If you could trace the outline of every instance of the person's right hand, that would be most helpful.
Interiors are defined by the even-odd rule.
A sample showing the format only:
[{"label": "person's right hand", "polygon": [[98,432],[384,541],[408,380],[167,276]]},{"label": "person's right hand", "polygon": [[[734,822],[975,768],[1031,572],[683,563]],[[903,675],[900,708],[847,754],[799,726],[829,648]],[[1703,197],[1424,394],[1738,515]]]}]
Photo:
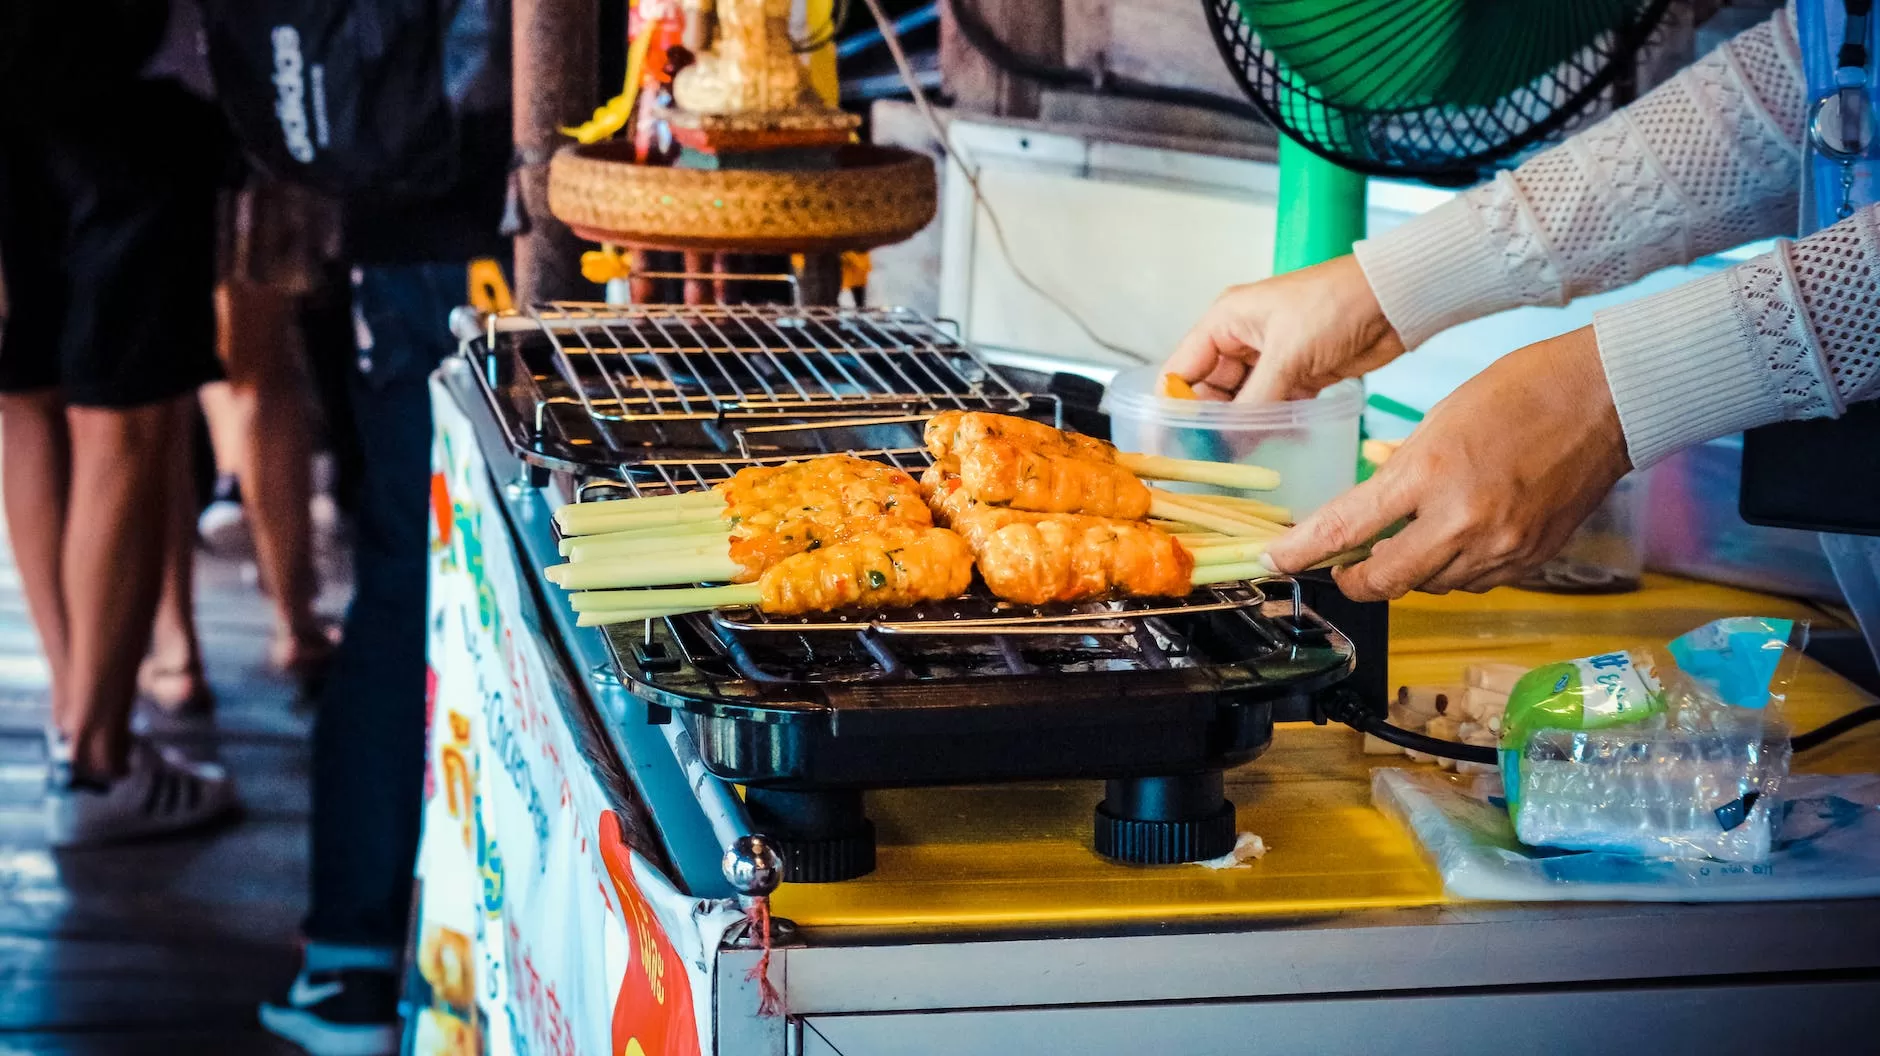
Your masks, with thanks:
[{"label": "person's right hand", "polygon": [[1188,381],[1203,399],[1261,401],[1309,398],[1330,385],[1383,366],[1404,352],[1404,345],[1382,311],[1353,255],[1345,255],[1317,265],[1224,291],[1168,359],[1166,369]]}]

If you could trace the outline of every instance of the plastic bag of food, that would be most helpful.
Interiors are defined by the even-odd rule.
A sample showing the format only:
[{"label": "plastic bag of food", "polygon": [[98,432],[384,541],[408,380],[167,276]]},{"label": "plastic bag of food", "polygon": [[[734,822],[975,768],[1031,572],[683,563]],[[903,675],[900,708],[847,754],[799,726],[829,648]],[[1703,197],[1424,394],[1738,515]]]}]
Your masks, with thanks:
[{"label": "plastic bag of food", "polygon": [[1660,648],[1638,648],[1541,666],[1523,677],[1511,692],[1499,744],[1508,808],[1520,840],[1529,845],[1661,856],[1761,861],[1770,853],[1772,796],[1787,773],[1790,751],[1781,705],[1791,684],[1807,625],[1787,620],[1740,617],[1711,622]]}]

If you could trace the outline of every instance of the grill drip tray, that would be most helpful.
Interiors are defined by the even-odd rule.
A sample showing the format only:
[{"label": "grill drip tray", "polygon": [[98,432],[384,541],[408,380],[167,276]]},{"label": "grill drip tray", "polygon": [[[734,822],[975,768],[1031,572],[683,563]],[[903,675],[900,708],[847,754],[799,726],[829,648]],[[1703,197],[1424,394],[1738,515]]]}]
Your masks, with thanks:
[{"label": "grill drip tray", "polygon": [[1104,602],[1036,610],[975,598],[891,613],[785,620],[732,610],[608,628],[609,641],[627,684],[650,704],[653,721],[682,721],[710,772],[744,786],[754,826],[780,843],[791,882],[835,881],[865,875],[874,866],[874,833],[862,804],[864,789],[1045,779],[1102,779],[1107,793],[1095,816],[1094,847],[1107,857],[1141,865],[1212,859],[1231,850],[1235,837],[1233,806],[1223,796],[1222,771],[1256,758],[1271,741],[1273,722],[1311,718],[1314,696],[1347,677],[1354,663],[1350,641],[1301,603],[1295,584],[1289,597],[1270,598],[1252,584],[1206,589],[1179,601]]}]

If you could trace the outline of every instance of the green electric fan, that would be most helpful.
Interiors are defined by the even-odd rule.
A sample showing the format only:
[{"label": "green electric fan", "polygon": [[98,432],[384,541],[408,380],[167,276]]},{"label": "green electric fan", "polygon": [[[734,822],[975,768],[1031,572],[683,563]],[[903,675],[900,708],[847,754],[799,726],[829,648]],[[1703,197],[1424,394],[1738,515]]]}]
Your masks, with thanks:
[{"label": "green electric fan", "polygon": [[1672,0],[1202,0],[1222,56],[1253,105],[1280,130],[1280,208],[1274,271],[1284,272],[1344,253],[1364,234],[1364,180],[1367,175],[1411,178],[1449,187],[1475,183],[1494,167],[1558,132],[1626,74],[1669,8]]}]

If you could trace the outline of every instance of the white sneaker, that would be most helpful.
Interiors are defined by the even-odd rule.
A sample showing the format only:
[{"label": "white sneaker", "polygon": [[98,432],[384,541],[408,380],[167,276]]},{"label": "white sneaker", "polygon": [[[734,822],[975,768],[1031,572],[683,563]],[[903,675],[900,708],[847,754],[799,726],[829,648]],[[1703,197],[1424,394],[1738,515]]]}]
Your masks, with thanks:
[{"label": "white sneaker", "polygon": [[[295,1044],[313,1056],[394,1056],[400,1049],[399,978],[391,971],[353,970],[313,973],[303,970],[294,981],[285,1002],[261,1004],[258,1018],[266,1030]],[[454,1052],[467,1050],[435,1048],[418,1051]]]},{"label": "white sneaker", "polygon": [[212,502],[200,513],[197,524],[198,536],[204,546],[210,553],[230,557],[248,556],[254,552],[254,542],[237,480],[231,474],[218,478]]},{"label": "white sneaker", "polygon": [[56,740],[50,753],[51,771],[45,809],[49,842],[55,847],[76,847],[114,843],[178,832],[217,821],[239,807],[233,783],[221,766],[189,762],[167,756],[154,745],[140,738],[133,741],[128,772],[107,784],[77,778],[68,753]]}]

